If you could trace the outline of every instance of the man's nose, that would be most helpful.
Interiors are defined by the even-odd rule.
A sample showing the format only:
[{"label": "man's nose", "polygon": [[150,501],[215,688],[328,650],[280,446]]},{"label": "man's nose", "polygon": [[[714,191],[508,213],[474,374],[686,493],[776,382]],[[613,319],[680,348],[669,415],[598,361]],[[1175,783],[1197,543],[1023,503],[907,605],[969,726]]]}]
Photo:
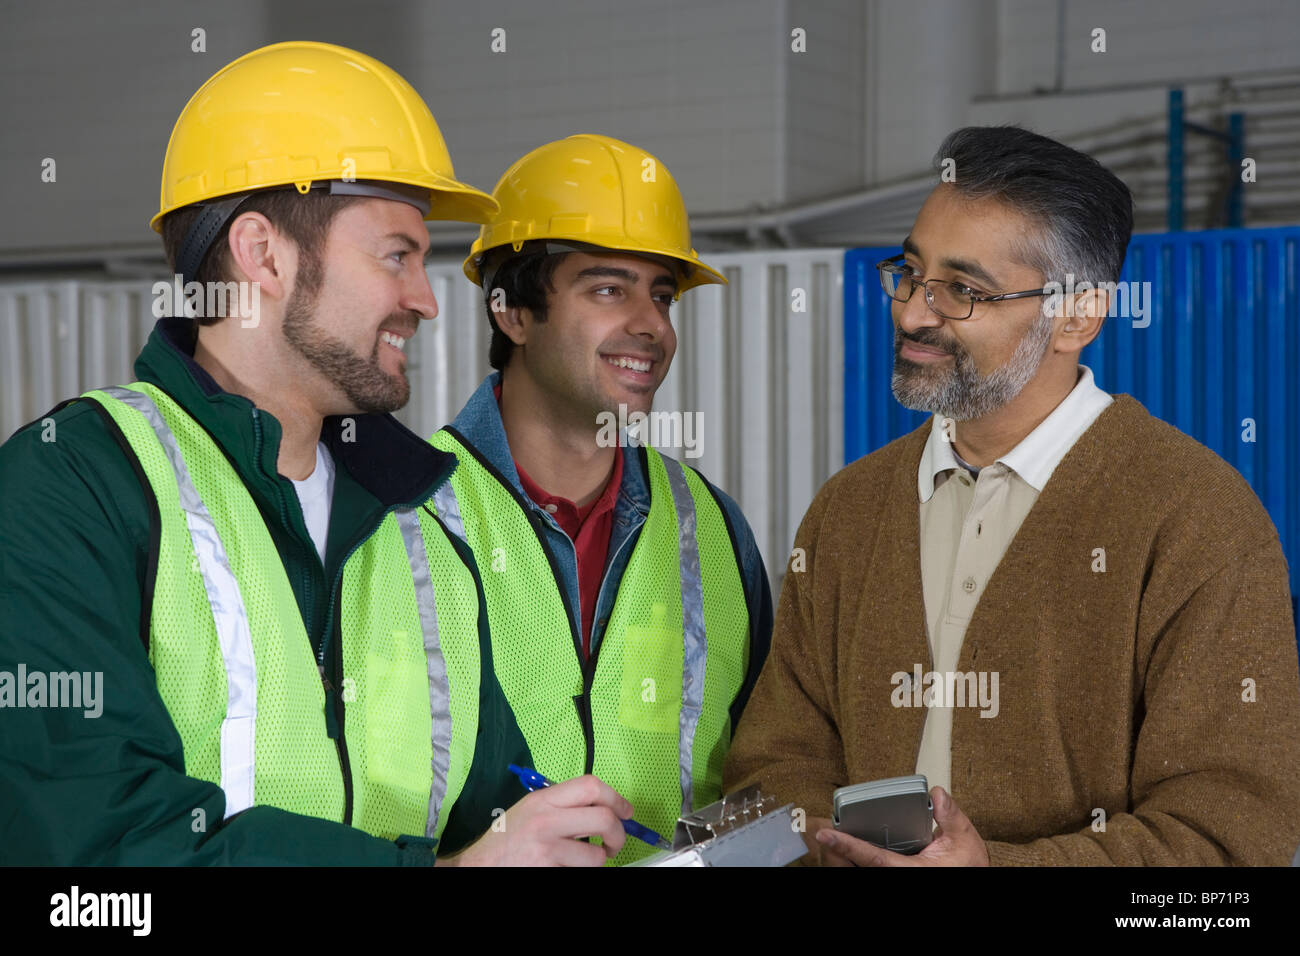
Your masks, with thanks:
[{"label": "man's nose", "polygon": [[635,307],[628,323],[628,330],[631,334],[645,337],[656,342],[662,341],[671,324],[669,318],[662,313],[659,305],[650,294],[635,300]]},{"label": "man's nose", "polygon": [[439,313],[438,303],[434,294],[427,274],[422,264],[412,270],[414,274],[404,289],[404,296],[401,303],[402,307],[417,314],[420,318],[433,319],[437,317]]},{"label": "man's nose", "polygon": [[928,306],[924,287],[918,285],[906,302],[893,301],[891,305],[891,313],[896,326],[909,335],[921,328],[942,326],[944,319],[932,311]]}]

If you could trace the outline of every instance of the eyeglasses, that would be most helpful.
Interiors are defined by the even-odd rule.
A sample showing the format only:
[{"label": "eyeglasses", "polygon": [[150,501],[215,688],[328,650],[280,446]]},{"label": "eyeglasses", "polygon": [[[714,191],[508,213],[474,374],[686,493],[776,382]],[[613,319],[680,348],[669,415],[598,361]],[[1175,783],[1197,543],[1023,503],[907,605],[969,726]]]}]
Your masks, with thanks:
[{"label": "eyeglasses", "polygon": [[1044,288],[1019,292],[990,295],[978,293],[959,283],[937,279],[919,281],[910,267],[904,264],[905,256],[900,254],[876,264],[882,288],[891,299],[903,303],[909,301],[916,287],[924,285],[927,307],[936,314],[946,319],[963,320],[970,317],[976,302],[991,302],[1052,294],[1053,290]]}]

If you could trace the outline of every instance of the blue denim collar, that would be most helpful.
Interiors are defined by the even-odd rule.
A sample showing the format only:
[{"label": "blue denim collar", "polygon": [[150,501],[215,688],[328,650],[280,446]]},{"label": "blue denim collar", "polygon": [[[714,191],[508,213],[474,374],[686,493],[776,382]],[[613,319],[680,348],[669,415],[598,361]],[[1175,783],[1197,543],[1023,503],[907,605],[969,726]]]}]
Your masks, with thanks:
[{"label": "blue denim collar", "polygon": [[[494,390],[500,381],[500,372],[494,371],[485,378],[453,421],[451,426],[476,448],[481,456],[499,472],[525,500],[529,500],[523,489],[510,449]],[[622,449],[624,465],[619,497],[615,510],[615,523],[632,523],[634,511],[643,520],[650,510],[650,494],[642,464],[640,450],[625,444]],[[552,523],[554,519],[544,510],[534,504],[534,510],[543,515]]]}]

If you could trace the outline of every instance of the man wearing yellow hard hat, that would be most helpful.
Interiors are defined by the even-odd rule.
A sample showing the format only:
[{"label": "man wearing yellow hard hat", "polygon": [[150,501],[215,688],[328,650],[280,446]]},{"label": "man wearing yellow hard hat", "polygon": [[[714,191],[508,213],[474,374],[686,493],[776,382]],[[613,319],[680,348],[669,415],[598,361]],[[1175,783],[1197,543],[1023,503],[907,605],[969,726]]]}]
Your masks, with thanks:
[{"label": "man wearing yellow hard hat", "polygon": [[[609,427],[612,422],[643,424],[677,347],[669,306],[687,288],[727,281],[694,253],[684,202],[669,171],[647,152],[608,136],[580,135],[541,146],[507,170],[493,193],[501,208],[483,227],[464,268],[482,289],[492,333],[489,375],[456,418],[431,440],[460,461],[452,479],[435,493],[435,510],[448,528],[471,545],[483,573],[496,671],[541,773],[556,781],[593,773],[631,801],[638,821],[670,836],[677,816],[720,798],[721,769],[736,723],[767,653],[772,622],[769,583],[751,531],[736,503],[693,469]],[[651,852],[647,844],[629,839],[612,862],[629,862]]]},{"label": "man wearing yellow hard hat", "polygon": [[[261,863],[433,864],[434,853],[470,845],[454,863],[599,863],[621,846],[628,803],[592,776],[515,801],[519,786],[506,767],[530,757],[495,679],[476,563],[428,505],[456,464],[388,415],[408,399],[403,344],[438,309],[421,261],[429,244],[424,219],[488,220],[498,208],[492,198],[458,181],[428,106],[400,76],[369,56],[321,43],[281,43],[254,51],[219,71],[189,100],[168,142],[156,228],[195,310],[212,300],[201,291],[230,283],[224,309],[160,320],[135,365],[136,384],[94,390],[62,404],[0,446],[0,568],[5,624],[0,642],[0,773],[4,794],[0,841],[5,861],[48,864]],[[509,807],[506,826],[493,825],[495,807]]]}]

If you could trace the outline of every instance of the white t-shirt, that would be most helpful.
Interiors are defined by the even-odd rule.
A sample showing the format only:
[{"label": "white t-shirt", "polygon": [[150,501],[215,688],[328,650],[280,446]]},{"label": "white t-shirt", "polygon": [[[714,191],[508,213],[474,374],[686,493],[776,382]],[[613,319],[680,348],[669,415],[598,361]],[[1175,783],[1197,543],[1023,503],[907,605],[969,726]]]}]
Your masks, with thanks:
[{"label": "white t-shirt", "polygon": [[319,554],[323,566],[325,562],[326,546],[335,471],[335,466],[324,444],[318,441],[316,453],[316,465],[312,473],[304,480],[292,480],[301,506],[306,526]]}]

